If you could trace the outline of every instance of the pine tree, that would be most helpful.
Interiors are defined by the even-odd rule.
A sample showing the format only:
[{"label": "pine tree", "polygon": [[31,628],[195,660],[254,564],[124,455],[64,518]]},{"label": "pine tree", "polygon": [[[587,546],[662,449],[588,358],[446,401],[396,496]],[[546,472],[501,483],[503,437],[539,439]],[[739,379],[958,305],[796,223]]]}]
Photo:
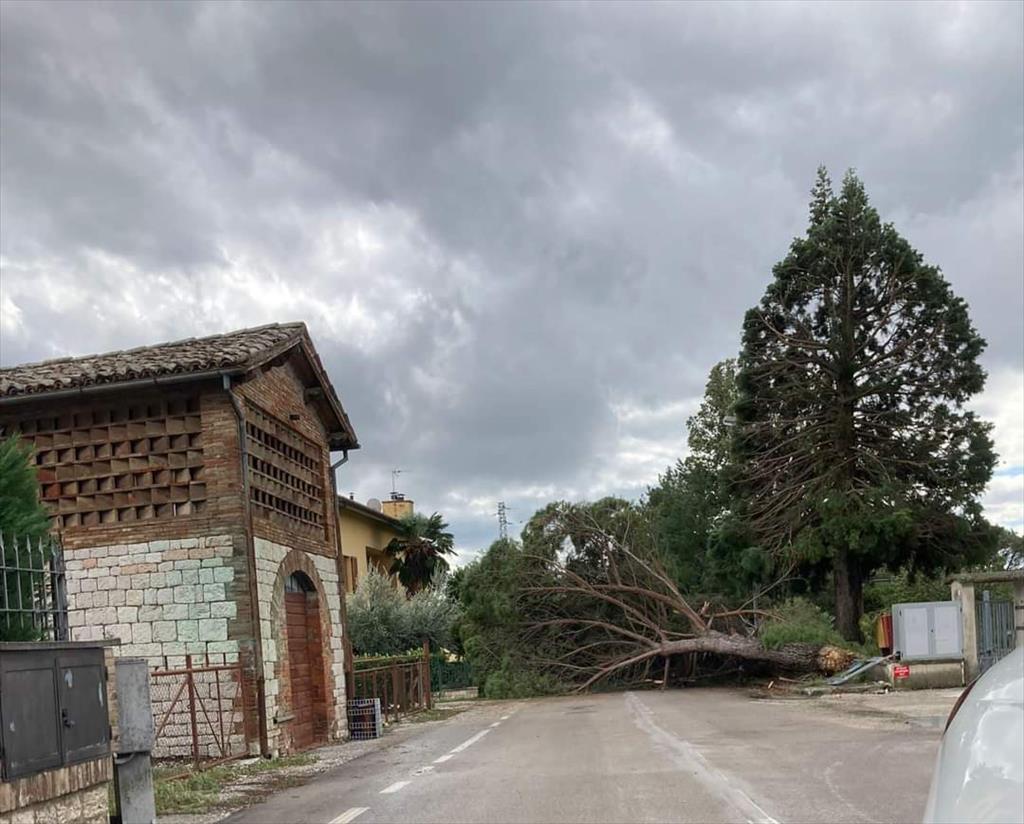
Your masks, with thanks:
[{"label": "pine tree", "polygon": [[992,548],[993,532],[981,516],[978,498],[990,477],[995,460],[988,426],[963,406],[983,386],[985,375],[977,360],[986,345],[971,324],[965,302],[954,295],[938,268],[930,265],[870,205],[861,181],[850,171],[837,196],[824,169],[820,169],[810,205],[810,223],[806,236],[793,240],[788,256],[774,267],[773,278],[758,308],[748,311],[744,321],[737,410],[737,468],[746,517],[760,544],[774,552],[831,569],[835,590],[837,627],[846,639],[858,640],[863,580],[881,566],[931,571],[977,560]]}]

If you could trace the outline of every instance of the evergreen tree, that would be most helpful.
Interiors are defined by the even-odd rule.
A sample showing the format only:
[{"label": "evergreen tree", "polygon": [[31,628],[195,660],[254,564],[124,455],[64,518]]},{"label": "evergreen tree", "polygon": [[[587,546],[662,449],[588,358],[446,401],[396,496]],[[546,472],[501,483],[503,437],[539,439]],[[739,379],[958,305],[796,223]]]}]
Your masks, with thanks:
[{"label": "evergreen tree", "polygon": [[687,421],[688,456],[667,469],[656,486],[648,491],[647,504],[652,516],[658,544],[680,586],[686,591],[734,597],[747,597],[768,572],[766,560],[741,522],[733,517],[728,488],[724,481],[724,472],[730,464],[732,419],[737,398],[736,360],[726,359],[715,365],[709,373],[704,396],[698,409]]},{"label": "evergreen tree", "polygon": [[[23,569],[42,569],[42,559],[36,551],[28,552],[28,546],[37,547],[36,542],[46,534],[50,526],[48,514],[39,499],[38,483],[30,452],[15,436],[0,441],[0,538],[3,544],[3,557],[0,561],[6,566],[17,566]],[[3,577],[6,585],[0,589],[0,607],[16,609],[31,602],[33,584],[39,577],[28,571],[8,573]],[[0,641],[35,640],[39,634],[28,614],[4,613],[0,625]]]},{"label": "evergreen tree", "polygon": [[793,241],[788,256],[774,267],[773,278],[761,303],[744,320],[737,412],[737,465],[747,521],[762,546],[831,569],[835,590],[837,628],[846,639],[858,640],[863,580],[880,566],[927,571],[975,562],[990,551],[995,536],[981,516],[978,498],[989,479],[995,460],[988,426],[965,409],[965,403],[983,387],[985,375],[977,360],[986,344],[971,325],[965,301],[955,296],[938,268],[928,264],[870,205],[862,183],[851,171],[836,195],[825,171],[820,169],[812,196],[808,234]]}]

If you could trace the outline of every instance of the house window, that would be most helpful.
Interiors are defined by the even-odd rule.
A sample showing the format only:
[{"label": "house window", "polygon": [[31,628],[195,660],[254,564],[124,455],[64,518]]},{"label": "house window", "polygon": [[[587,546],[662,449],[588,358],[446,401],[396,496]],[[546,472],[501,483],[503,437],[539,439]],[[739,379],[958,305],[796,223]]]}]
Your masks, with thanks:
[{"label": "house window", "polygon": [[202,431],[198,397],[192,396],[104,407],[90,407],[18,422],[8,429],[33,447],[42,499],[52,513],[57,528],[88,526],[166,518],[203,512],[207,495],[204,477]]},{"label": "house window", "polygon": [[250,496],[259,514],[288,528],[297,528],[306,532],[322,532],[325,528],[323,478],[321,451],[316,444],[268,413],[250,404],[248,408],[246,426],[248,461],[250,480]]},{"label": "house window", "polygon": [[358,584],[358,565],[357,558],[349,556],[344,556],[345,572],[345,578],[346,592],[353,593],[356,591]]}]

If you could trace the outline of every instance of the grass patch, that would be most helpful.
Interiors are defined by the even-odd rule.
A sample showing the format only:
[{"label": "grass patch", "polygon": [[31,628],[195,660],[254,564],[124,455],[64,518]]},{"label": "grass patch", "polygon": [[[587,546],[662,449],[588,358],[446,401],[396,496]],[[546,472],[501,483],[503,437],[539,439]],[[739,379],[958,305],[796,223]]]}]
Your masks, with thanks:
[{"label": "grass patch", "polygon": [[[154,768],[153,773],[155,801],[158,815],[176,813],[194,814],[204,812],[218,805],[222,791],[231,784],[246,777],[276,772],[290,768],[310,765],[316,762],[316,757],[309,754],[299,754],[273,759],[262,759],[244,764],[226,764],[182,775],[183,770],[189,769],[181,765],[161,765]],[[282,775],[279,781],[288,782],[290,776]]]}]

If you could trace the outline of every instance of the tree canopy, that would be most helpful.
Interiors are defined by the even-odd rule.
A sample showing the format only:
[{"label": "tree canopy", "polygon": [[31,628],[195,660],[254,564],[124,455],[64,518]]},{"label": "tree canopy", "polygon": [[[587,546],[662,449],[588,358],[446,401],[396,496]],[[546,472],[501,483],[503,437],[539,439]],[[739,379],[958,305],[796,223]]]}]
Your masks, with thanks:
[{"label": "tree canopy", "polygon": [[385,551],[393,558],[390,573],[396,576],[410,594],[418,592],[444,573],[448,571],[449,565],[445,557],[454,554],[454,539],[441,515],[436,512],[429,516],[414,512],[399,521],[399,535],[388,544]]},{"label": "tree canopy", "polygon": [[964,406],[983,387],[985,375],[977,359],[986,345],[971,324],[965,302],[955,295],[937,267],[930,265],[871,206],[862,183],[851,171],[836,194],[823,168],[812,193],[808,233],[793,241],[788,256],[774,267],[773,278],[759,306],[746,313],[740,361],[736,465],[745,521],[760,544],[778,554],[828,566],[834,579],[838,630],[848,639],[858,639],[863,579],[879,566],[927,571],[978,560],[993,548],[994,534],[982,517],[978,498],[990,477],[995,460],[988,426]]}]

